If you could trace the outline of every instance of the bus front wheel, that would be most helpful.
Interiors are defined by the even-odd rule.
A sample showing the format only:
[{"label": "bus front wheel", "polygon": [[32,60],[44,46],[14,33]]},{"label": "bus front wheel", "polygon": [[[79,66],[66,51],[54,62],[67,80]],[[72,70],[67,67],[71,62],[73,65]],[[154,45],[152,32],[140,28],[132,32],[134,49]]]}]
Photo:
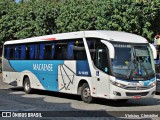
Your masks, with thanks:
[{"label": "bus front wheel", "polygon": [[82,99],[85,103],[89,103],[93,102],[93,97],[91,96],[91,92],[88,84],[86,83],[85,82],[82,86],[81,91],[81,97]]},{"label": "bus front wheel", "polygon": [[32,91],[30,81],[28,77],[26,77],[23,84],[24,88],[24,91],[28,94],[30,94]]}]

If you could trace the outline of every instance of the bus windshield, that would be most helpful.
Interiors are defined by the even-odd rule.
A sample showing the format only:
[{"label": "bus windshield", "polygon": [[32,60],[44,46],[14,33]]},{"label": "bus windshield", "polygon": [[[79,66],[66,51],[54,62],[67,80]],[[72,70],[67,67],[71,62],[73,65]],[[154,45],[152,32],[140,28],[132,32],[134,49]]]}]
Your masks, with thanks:
[{"label": "bus windshield", "polygon": [[113,44],[113,45],[115,49],[115,57],[116,58],[112,59],[112,70],[115,75],[115,76],[120,77],[124,77],[128,79],[137,80],[149,79],[150,77],[154,76],[154,66],[152,57],[151,50],[148,45],[139,45],[121,44]]}]

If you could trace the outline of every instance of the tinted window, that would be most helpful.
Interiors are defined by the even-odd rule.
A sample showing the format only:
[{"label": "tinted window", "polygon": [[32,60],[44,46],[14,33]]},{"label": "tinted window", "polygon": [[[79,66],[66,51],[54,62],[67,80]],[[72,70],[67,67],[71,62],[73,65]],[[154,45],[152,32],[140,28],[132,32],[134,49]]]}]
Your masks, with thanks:
[{"label": "tinted window", "polygon": [[107,73],[108,71],[108,63],[107,59],[108,57],[107,53],[108,49],[105,47],[104,47],[101,46],[97,48],[97,60],[96,64],[97,68],[98,68]]},{"label": "tinted window", "polygon": [[26,59],[26,45],[21,45],[20,48],[20,59],[22,60]]},{"label": "tinted window", "polygon": [[46,42],[30,44],[26,43],[28,44],[11,45],[5,46],[5,58],[10,59],[15,59],[26,60],[24,59],[31,60],[86,60],[87,58],[85,48],[82,39],[78,39],[76,40],[58,41],[50,42]]},{"label": "tinted window", "polygon": [[74,60],[86,60],[87,58],[85,49],[84,45],[83,40],[78,40],[76,41],[75,42],[73,48]]},{"label": "tinted window", "polygon": [[67,58],[67,43],[65,42],[58,42],[60,43],[56,43],[55,50],[55,55],[54,59],[57,60],[66,60]]},{"label": "tinted window", "polygon": [[43,43],[41,44],[40,45],[39,58],[40,59],[44,59],[44,55],[45,45]]},{"label": "tinted window", "polygon": [[40,52],[39,48],[40,50],[40,45],[39,44],[35,44],[35,59],[38,60],[39,58],[39,50]]},{"label": "tinted window", "polygon": [[5,46],[4,55],[5,58],[8,59],[10,58],[10,47],[9,46]]},{"label": "tinted window", "polygon": [[108,56],[109,52],[108,54],[108,49],[106,45],[103,44],[100,40],[100,39],[93,38],[89,38],[88,40],[87,38],[87,43],[89,48],[90,54],[95,66],[101,70],[107,73],[109,70],[108,71],[109,65],[109,60],[108,62],[109,58],[108,60],[109,57]]},{"label": "tinted window", "polygon": [[55,48],[55,44],[53,43],[47,43],[49,44],[45,44],[44,50],[45,48],[44,58],[45,60],[49,60],[53,59],[54,55]]},{"label": "tinted window", "polygon": [[30,47],[29,46],[30,50],[29,48],[30,54],[30,59],[33,60],[35,59],[35,44],[31,45],[29,45]]},{"label": "tinted window", "polygon": [[11,47],[10,48],[10,55],[9,59],[16,59],[14,58],[15,54],[15,47],[13,46]]}]

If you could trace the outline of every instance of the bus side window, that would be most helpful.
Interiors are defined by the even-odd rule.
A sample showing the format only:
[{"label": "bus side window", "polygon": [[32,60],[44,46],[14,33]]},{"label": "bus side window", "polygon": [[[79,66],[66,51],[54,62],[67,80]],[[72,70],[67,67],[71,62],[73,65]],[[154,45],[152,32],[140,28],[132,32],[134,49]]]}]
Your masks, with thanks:
[{"label": "bus side window", "polygon": [[53,59],[54,55],[54,45],[55,47],[54,43],[52,44],[45,44],[45,49],[44,58],[45,60],[49,60]]},{"label": "bus side window", "polygon": [[39,59],[43,60],[44,58],[45,45],[43,43],[41,44],[40,45],[39,58]]},{"label": "bus side window", "polygon": [[69,43],[68,41],[68,49],[67,51],[68,53],[67,52],[68,60],[73,60],[74,58],[73,50],[74,46],[74,41],[70,41]]},{"label": "bus side window", "polygon": [[11,60],[14,59],[15,51],[15,47],[13,46],[11,47],[10,48],[10,58]]},{"label": "bus side window", "polygon": [[107,52],[108,49],[105,47],[104,47],[101,46],[97,48],[97,63],[96,64],[97,68],[98,68],[107,73],[108,73],[108,59],[107,61],[108,57]]},{"label": "bus side window", "polygon": [[39,49],[39,45],[38,44],[28,45],[30,44],[26,45],[21,45],[21,59],[33,60],[38,59],[39,59],[38,52],[39,52],[38,47]]},{"label": "bus side window", "polygon": [[91,57],[93,61],[95,66],[101,70],[106,73],[108,73],[108,66],[109,68],[108,61],[108,50],[106,46],[101,42],[100,43],[100,39],[94,38],[87,38],[87,42]]},{"label": "bus side window", "polygon": [[26,45],[26,59],[29,60],[30,58],[30,46],[28,45]]},{"label": "bus side window", "polygon": [[10,46],[5,46],[5,53],[4,57],[7,59],[10,59]]},{"label": "bus side window", "polygon": [[52,49],[51,47],[52,50],[51,55],[51,59],[54,59],[55,49],[55,47],[56,43],[52,43]]},{"label": "bus side window", "polygon": [[55,53],[54,58],[56,60],[67,60],[68,59],[67,56],[67,43],[65,42],[61,42],[63,43],[56,43],[55,50],[56,55]]},{"label": "bus side window", "polygon": [[74,56],[75,60],[86,60],[87,58],[87,57],[84,45],[83,40],[78,40],[80,41],[76,41],[76,42],[73,49]]},{"label": "bus side window", "polygon": [[30,45],[30,59],[33,60],[35,59],[35,45]]},{"label": "bus side window", "polygon": [[[90,52],[91,58],[95,64],[96,62],[96,46],[95,48],[96,44],[96,40],[93,38],[88,40],[87,38],[87,42],[88,46]],[[97,39],[97,41],[98,41],[98,40]]]},{"label": "bus side window", "polygon": [[14,59],[18,60],[19,58],[19,46],[15,46],[15,54]]},{"label": "bus side window", "polygon": [[38,60],[39,58],[39,44],[35,44],[35,59]]},{"label": "bus side window", "polygon": [[22,60],[26,59],[26,45],[21,45],[20,48],[20,52],[21,50],[20,55],[20,59]]}]

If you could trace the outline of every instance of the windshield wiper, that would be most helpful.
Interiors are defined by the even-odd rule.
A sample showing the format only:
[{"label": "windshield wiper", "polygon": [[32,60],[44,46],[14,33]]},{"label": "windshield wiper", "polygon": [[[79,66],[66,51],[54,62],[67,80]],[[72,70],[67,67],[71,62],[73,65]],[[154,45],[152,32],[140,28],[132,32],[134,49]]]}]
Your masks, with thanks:
[{"label": "windshield wiper", "polygon": [[[135,62],[135,58],[132,59],[134,60],[132,60],[130,65],[127,67],[131,69],[131,71],[129,73],[128,71],[127,78],[130,79],[132,78],[132,74],[135,69],[136,69],[135,65],[136,63]],[[132,66],[133,64],[134,68],[132,70]]]},{"label": "windshield wiper", "polygon": [[[130,68],[131,66],[131,71],[129,73],[128,71],[127,78],[130,79],[132,78],[132,74],[135,69],[136,69],[135,64],[137,65],[136,60],[136,59],[135,55],[136,57],[134,49],[132,47],[132,51],[131,64],[127,67]],[[132,70],[132,66],[133,64],[134,68]]]},{"label": "windshield wiper", "polygon": [[147,77],[149,79],[151,75],[150,75],[145,67],[144,63],[141,61],[140,62],[140,66],[141,64],[144,69],[147,75],[146,79]]}]

